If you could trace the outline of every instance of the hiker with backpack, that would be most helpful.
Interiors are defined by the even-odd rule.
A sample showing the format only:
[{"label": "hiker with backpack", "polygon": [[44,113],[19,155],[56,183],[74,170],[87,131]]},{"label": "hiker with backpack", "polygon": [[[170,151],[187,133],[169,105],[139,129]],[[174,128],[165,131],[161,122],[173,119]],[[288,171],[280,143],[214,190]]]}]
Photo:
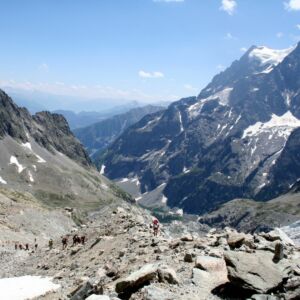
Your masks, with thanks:
[{"label": "hiker with backpack", "polygon": [[159,221],[155,218],[153,221],[153,232],[154,236],[158,236],[159,228]]}]

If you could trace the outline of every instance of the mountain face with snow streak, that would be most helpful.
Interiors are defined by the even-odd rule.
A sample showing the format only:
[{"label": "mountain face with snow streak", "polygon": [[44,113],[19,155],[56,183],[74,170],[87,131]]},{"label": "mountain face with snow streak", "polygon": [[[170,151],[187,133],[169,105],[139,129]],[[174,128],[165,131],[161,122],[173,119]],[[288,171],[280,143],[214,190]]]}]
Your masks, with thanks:
[{"label": "mountain face with snow streak", "polygon": [[64,117],[60,115],[47,112],[41,112],[31,116],[26,109],[18,107],[7,94],[0,90],[0,188],[1,192],[5,189],[31,194],[37,199],[52,207],[60,207],[69,206],[82,208],[86,210],[97,207],[107,201],[118,199],[125,194],[97,172],[80,142],[74,137]]},{"label": "mountain face with snow streak", "polygon": [[202,213],[213,209],[219,205],[235,198],[252,198],[256,200],[268,200],[288,191],[299,177],[297,170],[290,175],[288,170],[281,168],[285,166],[291,167],[295,158],[299,163],[299,158],[295,152],[299,144],[295,137],[300,126],[300,44],[296,47],[284,50],[273,50],[266,47],[251,47],[239,60],[234,62],[229,68],[214,77],[212,81],[201,92],[198,97],[190,97],[171,104],[166,110],[147,116],[130,128],[110,147],[101,163],[105,165],[105,175],[114,180],[122,178],[140,178],[140,196],[148,195],[164,183],[163,195],[169,207],[181,208],[190,213]]}]

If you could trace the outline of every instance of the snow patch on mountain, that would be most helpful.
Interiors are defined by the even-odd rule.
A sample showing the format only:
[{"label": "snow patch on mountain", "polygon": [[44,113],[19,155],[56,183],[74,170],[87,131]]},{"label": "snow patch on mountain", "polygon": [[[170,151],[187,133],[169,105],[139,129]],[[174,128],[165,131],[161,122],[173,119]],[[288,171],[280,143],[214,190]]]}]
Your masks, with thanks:
[{"label": "snow patch on mountain", "polygon": [[34,182],[34,179],[31,172],[28,170],[28,175],[30,182]]},{"label": "snow patch on mountain", "polygon": [[0,182],[1,184],[5,184],[6,186],[7,182],[0,176]]},{"label": "snow patch on mountain", "polygon": [[227,87],[220,91],[219,91],[208,97],[203,99],[201,99],[196,103],[192,105],[188,108],[189,113],[191,117],[195,117],[199,115],[200,114],[205,103],[206,103],[212,100],[218,100],[219,104],[223,106],[224,106],[228,105],[231,92],[232,92],[233,88],[229,87]]},{"label": "snow patch on mountain", "polygon": [[260,62],[261,66],[266,66],[266,69],[260,73],[268,73],[272,71],[275,66],[276,66],[283,61],[285,57],[289,55],[295,48],[296,47],[291,47],[287,49],[278,50],[269,48],[264,46],[259,46],[261,47],[257,47],[250,52],[249,55],[250,58],[257,60]]},{"label": "snow patch on mountain", "polygon": [[289,107],[291,106],[291,104],[292,99],[295,95],[296,94],[287,90],[285,90],[282,94],[283,97],[288,108]]},{"label": "snow patch on mountain", "polygon": [[60,288],[60,285],[52,283],[52,278],[47,277],[43,278],[39,276],[21,276],[23,277],[2,278],[0,281],[1,299],[18,300],[32,299],[41,296],[45,295],[47,292],[54,291]]},{"label": "snow patch on mountain", "polygon": [[32,148],[30,143],[28,141],[27,143],[23,143],[21,144],[23,147],[28,149],[32,151]]},{"label": "snow patch on mountain", "polygon": [[182,120],[182,116],[180,110],[179,112],[179,116],[180,128],[180,132],[183,132],[184,130]]},{"label": "snow patch on mountain", "polygon": [[20,173],[26,168],[24,167],[20,164],[15,156],[11,156],[10,159],[10,164],[12,165],[16,165],[18,170],[18,173]]},{"label": "snow patch on mountain", "polygon": [[168,198],[164,195],[163,194],[161,201],[163,204],[166,204],[168,200]]},{"label": "snow patch on mountain", "polygon": [[[38,160],[37,162],[40,163],[46,163],[46,161],[41,157],[35,153],[32,149],[31,143],[27,142],[26,143],[22,143],[21,146],[25,148],[31,152],[32,152],[32,154],[36,156]],[[62,155],[64,154],[60,153],[58,154]]]},{"label": "snow patch on mountain", "polygon": [[41,163],[46,163],[46,162],[43,158],[36,154],[33,154],[37,157],[38,161],[36,162]]},{"label": "snow patch on mountain", "polygon": [[266,132],[270,132],[273,134],[277,134],[278,136],[282,136],[286,138],[287,139],[291,133],[295,128],[300,127],[300,120],[299,120],[289,111],[287,111],[284,115],[280,116],[273,114],[272,115],[271,119],[267,122],[266,123],[258,122],[253,125],[249,126],[246,130],[245,128],[242,138],[243,139],[247,137],[257,136],[261,133]]},{"label": "snow patch on mountain", "polygon": [[153,125],[159,121],[161,117],[157,117],[154,119],[149,121],[144,127],[140,128],[140,130],[144,130],[149,128],[147,127],[150,127],[152,125]]},{"label": "snow patch on mountain", "polygon": [[100,172],[101,176],[102,175],[106,172],[105,171],[106,166],[102,164]]},{"label": "snow patch on mountain", "polygon": [[137,184],[135,185],[140,186],[140,182],[138,178],[139,177],[136,177],[132,179],[131,182]]}]

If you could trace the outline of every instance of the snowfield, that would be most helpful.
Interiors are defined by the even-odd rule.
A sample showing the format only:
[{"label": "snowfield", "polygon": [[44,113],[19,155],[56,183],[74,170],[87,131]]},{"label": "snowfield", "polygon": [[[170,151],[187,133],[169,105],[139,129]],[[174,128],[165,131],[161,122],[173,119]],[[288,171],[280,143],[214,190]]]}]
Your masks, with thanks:
[{"label": "snowfield", "polygon": [[39,276],[21,276],[23,277],[4,278],[0,279],[0,283],[1,299],[6,300],[21,300],[32,299],[36,297],[44,295],[49,292],[54,291],[60,288],[60,285],[52,283],[52,278],[48,277],[43,278]]},{"label": "snowfield", "polygon": [[242,139],[252,136],[256,136],[264,132],[269,132],[272,134],[277,134],[278,136],[282,136],[286,138],[287,139],[291,133],[295,128],[300,127],[300,120],[299,120],[289,111],[284,114],[285,115],[279,116],[273,114],[270,120],[266,123],[258,122],[253,125],[250,126],[244,131]]}]

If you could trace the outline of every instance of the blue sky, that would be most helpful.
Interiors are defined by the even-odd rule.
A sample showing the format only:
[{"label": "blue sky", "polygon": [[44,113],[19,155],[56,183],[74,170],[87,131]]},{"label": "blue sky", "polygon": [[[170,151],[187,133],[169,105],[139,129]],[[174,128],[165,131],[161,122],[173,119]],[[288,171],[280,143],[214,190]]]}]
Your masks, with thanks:
[{"label": "blue sky", "polygon": [[34,90],[50,93],[91,98],[111,98],[152,102],[163,100],[175,100],[185,96],[198,94],[214,75],[242,55],[244,50],[252,45],[264,45],[274,48],[286,48],[298,42],[300,37],[300,0],[132,0],[12,0],[6,1],[0,0],[1,8],[0,27],[1,45],[0,68],[0,86],[23,90]]}]

